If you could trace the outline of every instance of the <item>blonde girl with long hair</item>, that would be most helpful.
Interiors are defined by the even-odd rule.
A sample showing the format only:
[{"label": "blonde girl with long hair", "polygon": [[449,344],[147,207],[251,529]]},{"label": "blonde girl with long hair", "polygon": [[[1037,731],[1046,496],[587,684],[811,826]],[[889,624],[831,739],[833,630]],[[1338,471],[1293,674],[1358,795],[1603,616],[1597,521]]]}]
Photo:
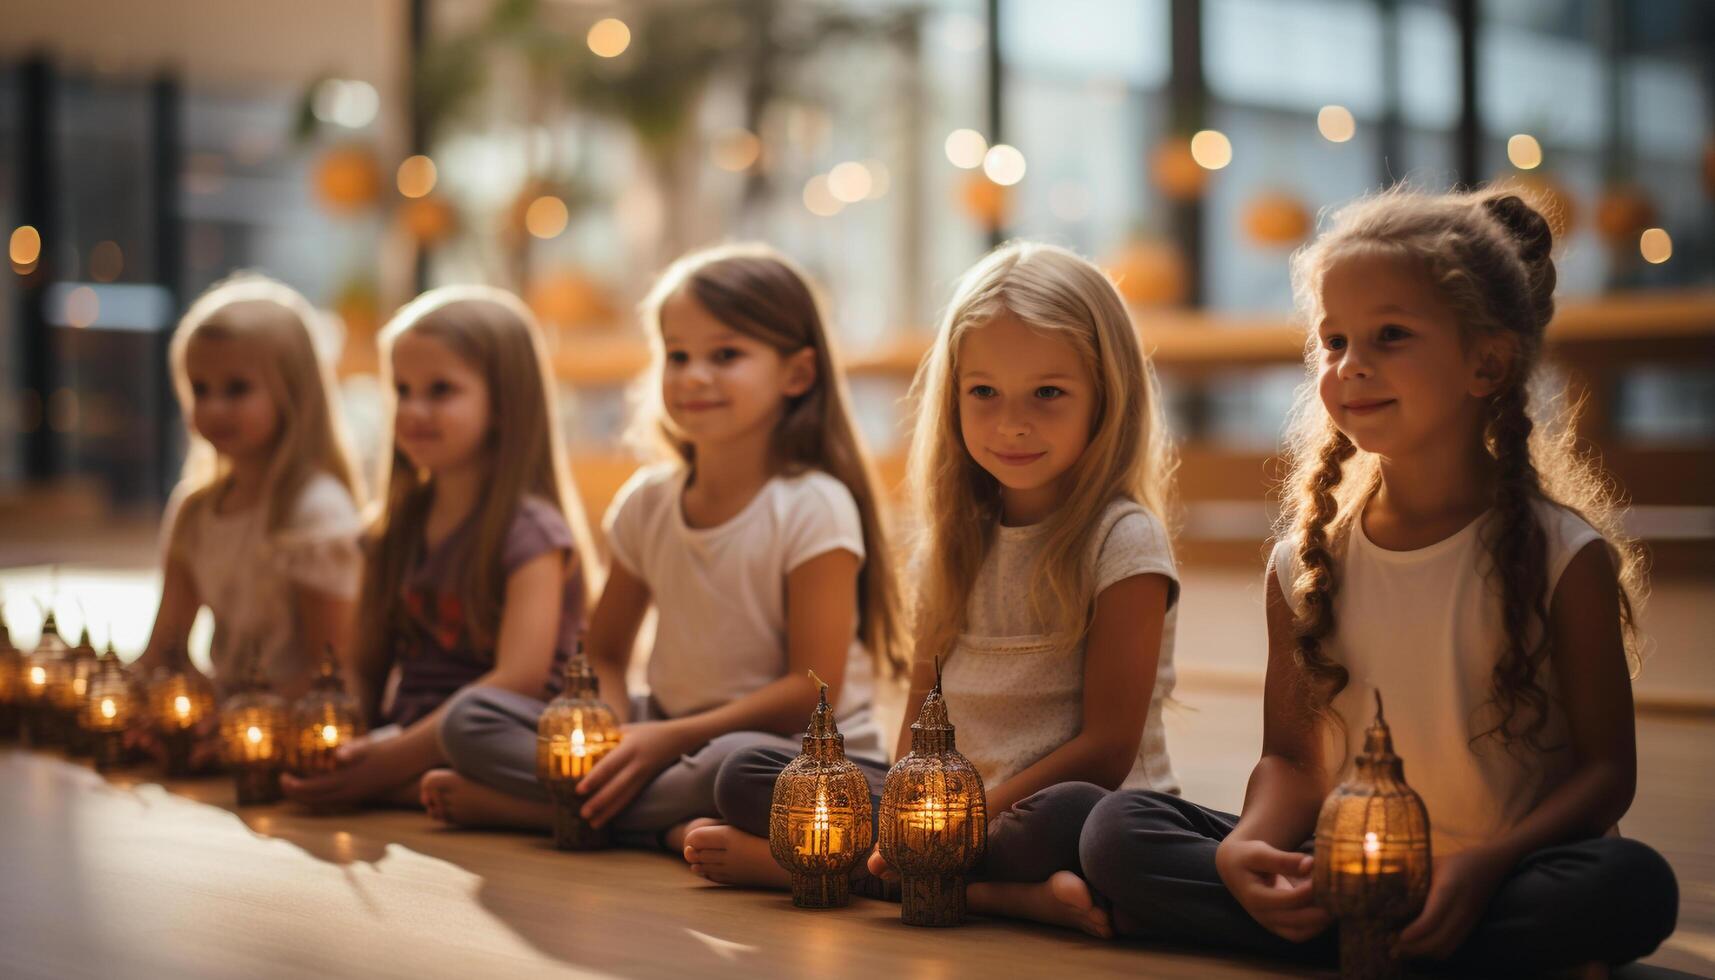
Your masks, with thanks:
[{"label": "blonde girl with long hair", "polygon": [[[962,750],[983,775],[992,822],[990,852],[968,899],[980,911],[1038,919],[1102,934],[1106,921],[1077,872],[1076,841],[1083,814],[1105,790],[1124,785],[1176,790],[1159,716],[1173,683],[1172,650],[1177,584],[1167,524],[1173,458],[1151,372],[1116,287],[1095,266],[1065,249],[1021,241],[995,249],[962,277],[913,386],[916,413],[908,476],[918,523],[911,688],[895,753],[906,752],[916,707],[936,681],[937,667]],[[727,763],[717,793],[732,810],[744,804],[746,825],[766,828],[770,782],[792,753],[752,751]],[[786,887],[763,842],[731,839],[687,854],[711,880]],[[865,875],[892,877],[877,853],[853,884],[868,895],[887,891]]]},{"label": "blonde girl with long hair", "polygon": [[1647,956],[1674,929],[1678,888],[1666,862],[1646,845],[1617,836],[1617,822],[1631,804],[1637,773],[1630,672],[1637,664],[1632,610],[1645,589],[1638,548],[1623,531],[1615,491],[1576,443],[1563,402],[1547,396],[1541,356],[1556,280],[1548,221],[1504,189],[1441,195],[1395,190],[1349,204],[1294,261],[1294,281],[1307,326],[1307,381],[1286,450],[1291,469],[1266,584],[1268,651],[1263,748],[1239,816],[1152,794],[1119,794],[1092,813],[1082,842],[1098,887],[1111,893],[1122,933],[1299,958],[1332,958],[1329,916],[1311,901],[1309,842],[1325,792],[1359,751],[1380,690],[1395,743],[1430,814],[1434,873],[1425,909],[1398,937],[1402,956],[1453,963],[1453,969],[1525,976]]},{"label": "blonde girl with long hair", "polygon": [[379,802],[419,806],[423,773],[444,763],[437,730],[447,702],[462,690],[482,686],[542,700],[557,692],[583,623],[586,595],[584,560],[589,551],[582,512],[569,478],[541,333],[528,309],[509,292],[477,285],[429,290],[399,311],[381,334],[383,375],[390,391],[391,436],[383,448],[379,513],[370,529],[357,635],[346,665],[376,731],[340,751],[341,766],[329,776],[282,780],[288,797],[314,805]]},{"label": "blonde girl with long hair", "polygon": [[[196,615],[206,605],[215,623],[210,658],[216,687],[224,694],[259,670],[281,693],[292,696],[306,689],[321,649],[348,643],[361,570],[359,505],[363,491],[333,393],[331,373],[315,347],[316,310],[302,296],[279,282],[254,274],[239,274],[211,287],[184,313],[170,345],[170,369],[188,433],[188,453],[164,520],[163,589],[150,640],[137,664],[149,669],[183,650]],[[212,742],[197,759],[212,759]]]},{"label": "blonde girl with long hair", "polygon": [[[687,255],[663,273],[641,308],[654,355],[638,422],[665,461],[641,469],[619,492],[605,520],[612,561],[589,628],[588,651],[607,699],[626,720],[624,739],[584,778],[585,816],[638,846],[680,849],[696,822],[719,819],[713,784],[724,760],[749,745],[790,746],[816,703],[817,690],[805,677],[811,668],[824,679],[852,751],[880,756],[880,741],[870,706],[877,663],[897,656],[891,563],[876,482],[853,421],[837,355],[810,280],[789,261],[768,247],[733,244]],[[535,779],[535,731],[542,703],[480,688],[459,699],[441,727],[453,771],[434,774],[426,795],[432,813],[452,823],[548,828],[553,818],[545,790]],[[629,692],[626,679],[635,637],[651,604],[658,614],[646,692]]]}]

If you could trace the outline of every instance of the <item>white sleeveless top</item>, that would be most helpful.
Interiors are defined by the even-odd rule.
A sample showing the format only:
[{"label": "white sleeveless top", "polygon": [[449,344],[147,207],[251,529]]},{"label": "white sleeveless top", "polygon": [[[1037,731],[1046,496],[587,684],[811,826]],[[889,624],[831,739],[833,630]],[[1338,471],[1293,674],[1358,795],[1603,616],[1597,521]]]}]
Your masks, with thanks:
[{"label": "white sleeveless top", "polygon": [[[974,584],[968,603],[966,629],[943,669],[943,688],[959,751],[971,761],[990,788],[1017,774],[1075,737],[1082,729],[1085,645],[1061,646],[1054,632],[1032,612],[1030,597],[1039,584],[1031,579],[1032,566],[1045,541],[1046,523],[1020,527],[999,527]],[[1094,597],[1113,583],[1141,574],[1161,574],[1171,582],[1158,663],[1138,755],[1122,787],[1178,793],[1180,788],[1169,759],[1161,711],[1176,682],[1173,656],[1179,586],[1169,535],[1161,521],[1132,500],[1118,499],[1107,505],[1091,538],[1089,559],[1093,567]]]},{"label": "white sleeveless top", "polygon": [[[1331,742],[1340,734],[1330,726],[1330,758],[1347,762],[1361,751],[1363,733],[1375,713],[1373,691],[1380,688],[1396,750],[1404,761],[1406,781],[1421,795],[1430,816],[1433,853],[1447,856],[1488,840],[1511,828],[1566,778],[1572,762],[1567,724],[1549,663],[1538,680],[1550,695],[1549,715],[1537,751],[1519,742],[1507,747],[1492,736],[1473,742],[1472,737],[1489,729],[1498,717],[1490,700],[1493,668],[1506,647],[1499,585],[1484,574],[1488,561],[1481,530],[1494,516],[1491,510],[1445,540],[1411,551],[1387,551],[1369,540],[1359,520],[1351,524],[1344,557],[1336,564],[1335,634],[1322,642],[1327,655],[1350,670],[1349,683],[1332,704],[1346,726],[1344,747]],[[1548,598],[1571,558],[1601,535],[1571,511],[1541,500],[1534,509],[1546,535]],[[1276,543],[1272,555],[1279,586],[1296,612],[1291,586],[1299,568],[1292,539]]]},{"label": "white sleeveless top", "polygon": [[296,588],[305,587],[348,600],[357,599],[362,571],[360,542],[363,526],[356,506],[345,486],[329,473],[317,473],[305,484],[281,528],[271,533],[265,529],[266,508],[261,503],[231,514],[216,513],[210,499],[186,515],[180,511],[185,494],[176,490],[164,519],[163,538],[170,557],[183,563],[194,580],[200,601],[212,611],[215,627],[210,654],[215,686],[223,697],[245,681],[257,656],[275,688],[301,686],[313,671],[321,651],[304,649],[296,602]]}]

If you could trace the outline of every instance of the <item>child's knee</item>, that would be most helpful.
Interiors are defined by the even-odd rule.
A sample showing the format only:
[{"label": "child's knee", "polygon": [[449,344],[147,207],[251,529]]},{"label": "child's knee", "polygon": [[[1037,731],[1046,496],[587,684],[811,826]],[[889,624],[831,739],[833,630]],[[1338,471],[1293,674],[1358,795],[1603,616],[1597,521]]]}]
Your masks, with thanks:
[{"label": "child's knee", "polygon": [[[1649,955],[1675,931],[1680,896],[1676,876],[1665,858],[1646,844],[1630,839],[1612,838],[1604,840],[1603,853],[1587,891],[1601,903],[1601,916],[1617,915],[1627,921],[1628,948],[1616,951],[1615,962],[1626,962]],[[1612,895],[1627,895],[1627,900],[1616,907],[1611,904]]]},{"label": "child's knee", "polygon": [[436,729],[437,739],[443,756],[455,770],[463,770],[480,750],[476,748],[486,732],[493,730],[496,719],[496,710],[489,688],[471,687],[457,693],[447,701]]},{"label": "child's knee", "polygon": [[1171,807],[1166,794],[1140,790],[1123,790],[1107,794],[1094,805],[1085,820],[1079,842],[1080,862],[1092,884],[1100,888],[1098,880],[1115,875],[1130,877],[1148,872],[1152,849],[1148,844],[1147,835],[1138,832]]}]

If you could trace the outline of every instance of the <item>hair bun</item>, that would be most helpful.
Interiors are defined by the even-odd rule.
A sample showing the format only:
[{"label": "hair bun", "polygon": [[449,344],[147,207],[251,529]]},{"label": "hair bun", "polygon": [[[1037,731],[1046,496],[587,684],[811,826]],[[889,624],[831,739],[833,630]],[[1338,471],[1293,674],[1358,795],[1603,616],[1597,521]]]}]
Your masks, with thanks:
[{"label": "hair bun", "polygon": [[1514,241],[1520,258],[1529,265],[1535,266],[1549,258],[1553,243],[1553,234],[1549,224],[1542,214],[1516,194],[1505,194],[1484,199],[1485,210],[1505,227]]}]

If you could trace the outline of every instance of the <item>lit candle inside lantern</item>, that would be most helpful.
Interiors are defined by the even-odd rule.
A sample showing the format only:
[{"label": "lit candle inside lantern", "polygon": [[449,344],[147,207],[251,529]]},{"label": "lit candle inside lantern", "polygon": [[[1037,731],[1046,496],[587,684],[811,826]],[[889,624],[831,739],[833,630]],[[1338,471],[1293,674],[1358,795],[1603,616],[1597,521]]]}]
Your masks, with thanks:
[{"label": "lit candle inside lantern", "polygon": [[796,847],[797,853],[810,857],[844,853],[846,849],[846,834],[843,828],[832,824],[825,794],[818,794],[815,808],[810,820],[802,824],[801,842]]},{"label": "lit candle inside lantern", "polygon": [[915,806],[902,806],[901,816],[906,827],[919,832],[940,834],[945,832],[956,839],[962,831],[966,818],[962,811],[951,808],[944,799],[931,795]]},{"label": "lit candle inside lantern", "polygon": [[87,677],[79,676],[73,679],[72,686],[74,693],[80,698],[84,696],[87,692],[88,681]]},{"label": "lit candle inside lantern", "polygon": [[34,687],[40,688],[46,685],[46,673],[44,668],[40,666],[30,668],[30,684]]},{"label": "lit candle inside lantern", "polygon": [[191,701],[189,697],[182,695],[174,697],[173,706],[173,710],[181,722],[188,721],[191,710]]},{"label": "lit candle inside lantern", "polygon": [[324,747],[334,747],[338,745],[339,741],[339,732],[337,726],[329,724],[321,727],[319,734],[320,741]]},{"label": "lit candle inside lantern", "polygon": [[102,717],[108,719],[112,719],[116,717],[117,711],[116,705],[112,698],[102,698],[99,709]]}]

